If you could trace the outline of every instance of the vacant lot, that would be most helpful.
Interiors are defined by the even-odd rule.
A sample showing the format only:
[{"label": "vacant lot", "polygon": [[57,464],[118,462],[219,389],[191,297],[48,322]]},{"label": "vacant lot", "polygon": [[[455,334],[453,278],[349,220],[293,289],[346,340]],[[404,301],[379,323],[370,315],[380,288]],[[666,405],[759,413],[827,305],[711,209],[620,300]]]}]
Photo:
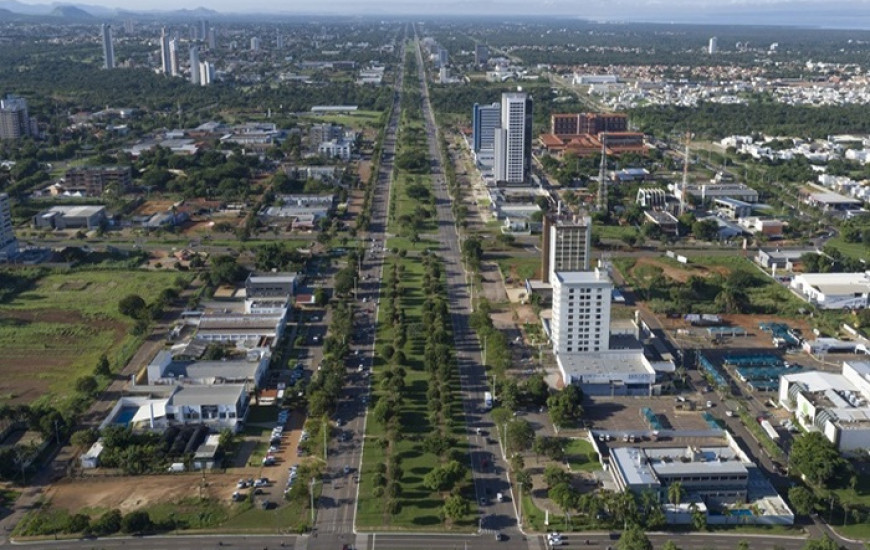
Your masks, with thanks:
[{"label": "vacant lot", "polygon": [[127,294],[138,294],[150,303],[164,288],[171,286],[178,274],[140,271],[83,271],[74,273],[46,275],[36,281],[31,289],[24,291],[0,306],[0,403],[30,403],[42,397],[55,399],[62,403],[73,394],[73,383],[78,377],[91,372],[104,352],[115,365],[134,351],[137,339],[127,333],[132,321],[118,313],[117,302]]}]

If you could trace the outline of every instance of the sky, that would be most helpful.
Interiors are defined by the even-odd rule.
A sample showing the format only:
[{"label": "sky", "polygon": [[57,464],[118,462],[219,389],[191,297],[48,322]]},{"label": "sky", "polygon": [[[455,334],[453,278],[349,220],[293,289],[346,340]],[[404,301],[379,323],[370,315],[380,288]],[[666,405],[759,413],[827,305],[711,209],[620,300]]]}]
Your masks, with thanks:
[{"label": "sky", "polygon": [[[236,0],[140,0],[133,4],[128,0],[61,0],[56,3],[140,10],[171,10],[202,7],[225,13],[276,13],[387,14],[433,14],[442,15],[465,14],[524,15],[567,15],[594,20],[627,21],[684,22],[717,24],[802,25],[845,28],[870,27],[870,0],[474,0],[442,0],[438,2],[428,2],[417,0],[331,0],[327,2],[314,2],[310,0],[246,0],[242,3]],[[51,1],[18,0],[25,4],[51,3]]]}]

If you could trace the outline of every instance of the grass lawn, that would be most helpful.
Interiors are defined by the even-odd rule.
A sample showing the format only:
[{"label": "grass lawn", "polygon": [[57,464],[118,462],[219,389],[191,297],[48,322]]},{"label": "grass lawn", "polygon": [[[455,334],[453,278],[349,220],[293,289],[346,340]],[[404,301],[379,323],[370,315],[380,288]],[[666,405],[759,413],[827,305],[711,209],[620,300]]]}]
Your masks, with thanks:
[{"label": "grass lawn", "polygon": [[593,234],[597,235],[600,239],[621,239],[626,236],[639,236],[639,231],[633,226],[606,226],[596,225],[593,230]]},{"label": "grass lawn", "polygon": [[840,235],[827,241],[826,244],[831,246],[837,249],[845,256],[858,259],[867,259],[868,255],[867,246],[862,243],[848,243]]},{"label": "grass lawn", "polygon": [[541,264],[540,258],[534,257],[525,257],[517,258],[503,257],[496,260],[499,267],[505,278],[516,276],[521,280],[535,277],[540,272]]},{"label": "grass lawn", "polygon": [[[386,449],[381,445],[385,429],[369,415],[367,427],[360,481],[357,521],[358,527],[391,530],[430,530],[444,528],[439,514],[443,501],[442,495],[431,491],[422,485],[424,475],[441,463],[442,458],[422,450],[422,439],[434,429],[429,420],[426,395],[430,376],[423,368],[422,356],[425,340],[422,334],[410,332],[404,350],[406,356],[404,402],[401,412],[402,438],[394,443],[394,453],[401,457],[401,508],[396,515],[385,514],[386,497],[377,495],[374,480],[378,465],[387,462]],[[401,302],[409,327],[421,322],[424,297],[422,287],[423,264],[412,251],[391,239],[388,246],[410,251],[404,259],[395,257],[390,261],[399,261],[405,270],[401,280],[403,291]],[[467,450],[460,402],[455,400],[451,416],[455,419],[453,433],[458,442],[455,448],[464,455]],[[393,328],[379,319],[377,339],[379,343],[393,342]],[[466,520],[454,525],[453,529],[467,531],[475,527],[474,517],[470,514]],[[386,363],[382,357],[376,357],[374,366],[375,382]],[[373,390],[373,409],[381,392]]]},{"label": "grass lawn", "polygon": [[571,439],[565,447],[565,457],[572,471],[586,471],[590,472],[603,469],[591,444],[584,439]]},{"label": "grass lawn", "polygon": [[367,111],[361,110],[350,113],[306,115],[299,118],[304,119],[308,119],[314,123],[326,123],[339,124],[357,130],[382,126],[381,116],[384,114],[380,111]]},{"label": "grass lawn", "polygon": [[865,541],[870,540],[870,524],[866,523],[861,523],[857,524],[853,524],[834,528],[840,535],[847,538],[861,540]]},{"label": "grass lawn", "polygon": [[[179,272],[129,271],[85,271],[49,274],[38,279],[31,287],[0,306],[0,402],[33,402],[42,397],[64,406],[74,394],[72,381],[91,372],[102,354],[106,354],[115,369],[121,368],[141,343],[141,338],[130,335],[128,331],[133,322],[118,311],[118,300],[129,294],[137,294],[147,302],[153,301],[163,289],[172,286]],[[39,368],[34,370],[34,359],[38,359]]]},{"label": "grass lawn", "polygon": [[837,495],[840,502],[846,505],[853,506],[870,507],[870,475],[859,475],[855,489],[850,488],[832,490],[831,492]]}]

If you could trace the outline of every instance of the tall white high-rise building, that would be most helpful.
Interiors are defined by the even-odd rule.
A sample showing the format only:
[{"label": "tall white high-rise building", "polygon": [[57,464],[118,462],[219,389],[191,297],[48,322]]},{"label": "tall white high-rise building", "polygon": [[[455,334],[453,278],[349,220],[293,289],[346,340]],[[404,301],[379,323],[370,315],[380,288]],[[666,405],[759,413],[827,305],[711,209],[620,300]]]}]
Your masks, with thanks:
[{"label": "tall white high-rise building", "polygon": [[115,68],[115,55],[114,53],[111,26],[107,24],[103,24],[101,27],[102,42],[104,58],[104,69],[111,69]]},{"label": "tall white high-rise building", "polygon": [[279,30],[277,31],[276,32],[276,48],[279,50],[283,49],[284,45],[284,42],[283,37]]},{"label": "tall white high-rise building", "polygon": [[199,52],[197,46],[191,46],[189,53],[190,81],[194,84],[200,84],[200,69]]},{"label": "tall white high-rise building", "polygon": [[717,53],[718,51],[718,38],[714,36],[709,39],[708,46],[708,54],[712,55]]},{"label": "tall white high-rise building", "polygon": [[613,284],[605,271],[597,269],[593,271],[555,272],[552,279],[553,291],[553,299],[551,333],[554,353],[558,355],[568,355],[578,353],[601,352],[609,350],[611,297]]},{"label": "tall white high-rise building", "polygon": [[34,136],[38,134],[38,128],[35,119],[29,116],[28,106],[25,99],[13,95],[9,95],[4,99],[0,100],[0,139],[18,139],[27,136]]},{"label": "tall white high-rise building", "polygon": [[544,261],[543,270],[543,282],[551,282],[556,272],[590,271],[590,255],[592,220],[588,217],[553,215],[555,216],[545,216],[544,221],[543,250],[542,255]]},{"label": "tall white high-rise building", "polygon": [[171,49],[170,39],[164,26],[161,31],[160,43],[161,51],[161,70],[162,74],[167,75],[171,74],[171,55],[170,53]]},{"label": "tall white high-rise building", "polygon": [[178,51],[179,45],[177,39],[174,38],[169,41],[170,73],[173,76],[180,76],[180,70],[178,60]]},{"label": "tall white high-rise building", "polygon": [[13,228],[9,197],[7,193],[0,193],[0,259],[7,259],[17,253],[18,245]]},{"label": "tall white high-rise building", "polygon": [[214,66],[209,62],[205,61],[200,63],[200,85],[207,86],[211,84],[213,80],[214,76]]},{"label": "tall white high-rise building", "polygon": [[495,131],[494,142],[494,174],[496,180],[511,183],[524,183],[530,174],[531,162],[532,130],[532,100],[527,94],[520,92],[502,94],[500,128]]},{"label": "tall white high-rise building", "polygon": [[252,37],[250,41],[250,47],[251,51],[259,51],[260,47],[260,39],[257,37]]}]

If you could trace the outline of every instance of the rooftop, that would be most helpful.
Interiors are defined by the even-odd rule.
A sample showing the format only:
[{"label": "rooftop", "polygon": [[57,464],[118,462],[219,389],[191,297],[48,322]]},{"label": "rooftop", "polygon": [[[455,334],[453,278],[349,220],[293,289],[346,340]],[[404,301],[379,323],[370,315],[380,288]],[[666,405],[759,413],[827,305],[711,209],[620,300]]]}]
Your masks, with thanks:
[{"label": "rooftop", "polygon": [[177,390],[169,399],[168,404],[176,407],[183,406],[195,406],[225,404],[232,402],[236,402],[247,390],[245,384],[227,384],[223,385],[203,386],[178,386]]},{"label": "rooftop", "polygon": [[594,271],[559,272],[555,272],[555,276],[558,281],[563,284],[590,284],[594,283],[607,284],[613,284],[605,271],[597,270]]},{"label": "rooftop", "polygon": [[655,371],[644,357],[643,348],[632,348],[597,352],[588,352],[572,354],[558,354],[557,359],[563,371],[573,378],[577,378],[584,382],[588,382],[596,378],[609,378],[613,375],[629,373],[629,377],[633,376],[644,379],[648,376],[654,377]]}]

